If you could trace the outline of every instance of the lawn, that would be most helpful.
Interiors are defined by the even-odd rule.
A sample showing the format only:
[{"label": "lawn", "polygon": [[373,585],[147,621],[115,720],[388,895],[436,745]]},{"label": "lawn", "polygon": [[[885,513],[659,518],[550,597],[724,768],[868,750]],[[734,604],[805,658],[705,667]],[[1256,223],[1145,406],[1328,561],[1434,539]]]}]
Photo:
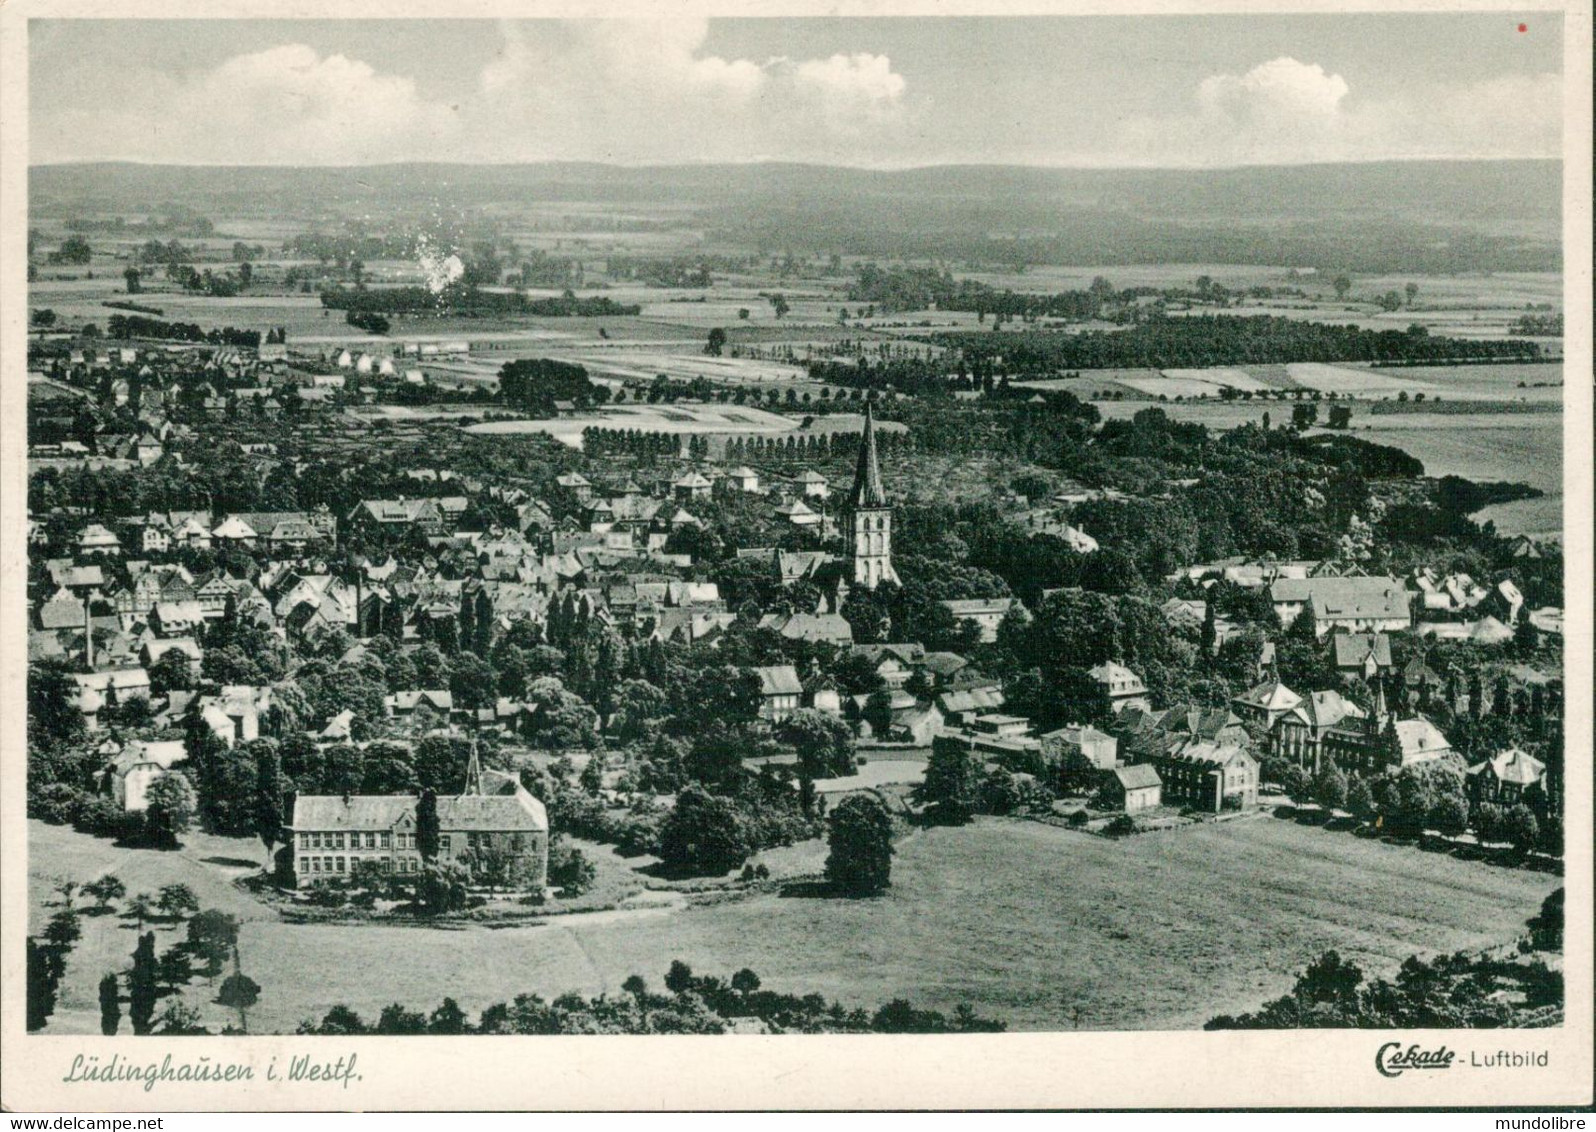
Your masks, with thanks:
[{"label": "lawn", "polygon": [[[201,902],[247,913],[241,941],[245,968],[264,988],[251,1028],[285,1031],[341,1001],[370,1016],[394,1000],[428,1010],[449,994],[471,1013],[518,993],[613,992],[634,972],[657,985],[670,961],[680,957],[707,974],[752,967],[770,986],[873,1006],[899,996],[944,1011],[966,1001],[1016,1028],[1193,1028],[1216,1013],[1251,1009],[1286,990],[1302,964],[1326,948],[1337,947],[1373,972],[1389,973],[1409,954],[1481,948],[1510,940],[1559,880],[1259,817],[1116,842],[1034,823],[988,819],[966,828],[919,831],[899,843],[891,892],[878,900],[856,901],[765,895],[682,908],[641,899],[617,910],[504,929],[431,930],[408,927],[291,925],[229,887],[222,869],[204,866],[205,848],[176,854],[127,853],[58,828],[31,823],[33,856],[44,873],[91,878],[114,860],[135,890],[208,873]],[[85,938],[68,962],[67,993],[51,1032],[93,1032],[95,983],[103,970],[125,965],[133,934],[100,918],[85,923]],[[188,992],[214,1026],[226,1020],[201,979]],[[252,855],[242,841],[228,854]]]}]

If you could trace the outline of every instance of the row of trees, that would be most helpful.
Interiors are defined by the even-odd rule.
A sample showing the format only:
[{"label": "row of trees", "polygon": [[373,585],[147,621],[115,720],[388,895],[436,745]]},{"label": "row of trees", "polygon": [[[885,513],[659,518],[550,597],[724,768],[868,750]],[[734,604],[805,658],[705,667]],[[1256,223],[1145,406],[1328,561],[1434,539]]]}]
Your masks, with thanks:
[{"label": "row of trees", "polygon": [[623,982],[620,996],[587,998],[571,992],[550,1001],[531,993],[485,1008],[474,1023],[452,998],[428,1014],[392,1004],[370,1023],[346,1006],[333,1007],[319,1022],[306,1021],[297,1033],[342,1036],[360,1034],[408,1035],[517,1034],[721,1034],[739,1021],[756,1020],[766,1033],[953,1033],[1002,1032],[1004,1023],[979,1017],[967,1006],[959,1006],[950,1017],[897,999],[872,1012],[830,1001],[817,994],[801,996],[766,990],[756,973],[744,967],[727,979],[695,975],[687,964],[677,959],[665,975],[663,992],[652,991],[642,977],[634,974]]}]

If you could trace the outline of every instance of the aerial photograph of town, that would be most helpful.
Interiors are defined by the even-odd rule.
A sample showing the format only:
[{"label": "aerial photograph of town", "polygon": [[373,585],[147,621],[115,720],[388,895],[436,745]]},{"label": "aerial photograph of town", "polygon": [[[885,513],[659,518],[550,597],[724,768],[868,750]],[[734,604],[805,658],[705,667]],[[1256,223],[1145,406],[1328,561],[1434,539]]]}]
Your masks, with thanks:
[{"label": "aerial photograph of town", "polygon": [[44,1035],[850,1034],[1560,1027],[1564,1019],[1564,302],[1562,20],[1482,13],[597,21],[32,20],[29,44],[26,451],[26,617],[27,1030]]}]

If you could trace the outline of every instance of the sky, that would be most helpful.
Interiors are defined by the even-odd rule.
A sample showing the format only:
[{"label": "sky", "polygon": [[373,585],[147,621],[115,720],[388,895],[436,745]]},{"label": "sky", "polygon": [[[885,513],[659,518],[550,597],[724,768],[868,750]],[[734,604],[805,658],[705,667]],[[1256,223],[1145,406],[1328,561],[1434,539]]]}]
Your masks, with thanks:
[{"label": "sky", "polygon": [[782,160],[883,168],[965,163],[1095,167],[1207,167],[1405,159],[1556,157],[1561,151],[1562,26],[1558,13],[1465,13],[974,18],[798,18],[643,21],[470,20],[288,21],[31,20],[30,24],[30,156],[34,164],[104,160],[184,164],[351,165],[406,161],[514,163],[573,160],[635,165]]}]

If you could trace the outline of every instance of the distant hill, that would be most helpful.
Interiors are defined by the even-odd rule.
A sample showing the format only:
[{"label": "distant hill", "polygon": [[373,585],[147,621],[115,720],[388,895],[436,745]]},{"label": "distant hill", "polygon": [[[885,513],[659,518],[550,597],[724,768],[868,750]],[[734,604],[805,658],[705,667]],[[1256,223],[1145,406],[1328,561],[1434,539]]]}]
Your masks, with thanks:
[{"label": "distant hill", "polygon": [[1560,266],[1561,162],[1548,160],[1392,162],[1199,170],[1123,170],[956,166],[885,171],[789,164],[626,167],[579,163],[480,166],[411,164],[349,167],[196,167],[112,164],[34,166],[29,174],[35,216],[169,209],[174,202],[218,218],[268,210],[278,215],[326,217],[359,210],[391,215],[444,202],[457,207],[565,202],[623,206],[710,228],[713,236],[775,249],[1009,259],[1019,262],[1285,262],[1360,270],[1555,270]]}]

